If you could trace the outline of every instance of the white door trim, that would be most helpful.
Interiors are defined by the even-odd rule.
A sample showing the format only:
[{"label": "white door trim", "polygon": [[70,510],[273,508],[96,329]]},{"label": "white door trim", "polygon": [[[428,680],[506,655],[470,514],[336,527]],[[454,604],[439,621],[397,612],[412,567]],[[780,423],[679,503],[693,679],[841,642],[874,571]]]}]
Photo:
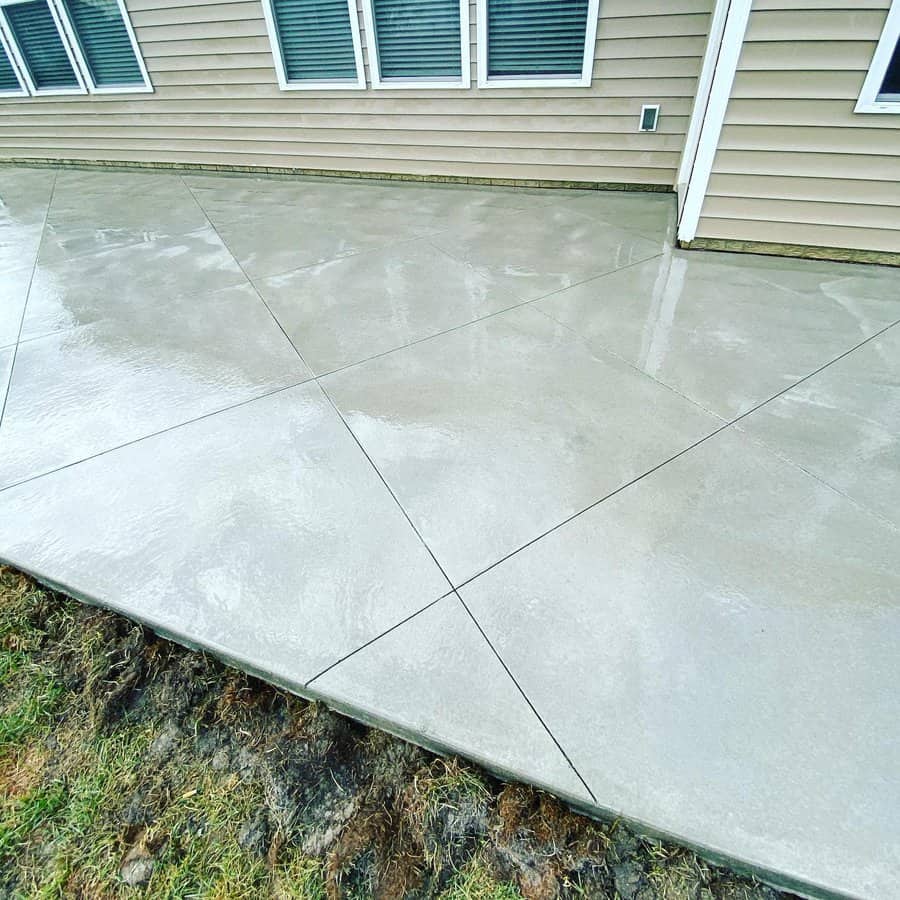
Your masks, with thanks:
[{"label": "white door trim", "polygon": [[684,197],[681,206],[677,237],[680,242],[687,243],[694,240],[715,157],[751,10],[752,0],[718,0],[713,16],[708,44],[685,148],[678,174],[678,187],[684,186]]}]

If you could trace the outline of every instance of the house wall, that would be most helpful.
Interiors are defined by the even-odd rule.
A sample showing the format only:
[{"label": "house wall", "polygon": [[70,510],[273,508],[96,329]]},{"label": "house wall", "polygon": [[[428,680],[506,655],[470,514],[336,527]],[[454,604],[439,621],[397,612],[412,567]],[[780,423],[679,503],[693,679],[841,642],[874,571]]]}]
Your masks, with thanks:
[{"label": "house wall", "polygon": [[[601,0],[593,83],[590,88],[430,90],[278,91],[261,6],[256,0],[125,0],[156,91],[150,95],[5,98],[0,102],[0,159],[23,158],[199,163],[501,178],[673,185],[706,40],[713,0]],[[643,134],[636,131],[641,104],[662,103],[659,133]],[[472,73],[475,78],[476,8],[471,4]]]},{"label": "house wall", "polygon": [[900,114],[857,114],[853,111],[890,6],[890,0],[754,0],[696,237],[900,253]]}]

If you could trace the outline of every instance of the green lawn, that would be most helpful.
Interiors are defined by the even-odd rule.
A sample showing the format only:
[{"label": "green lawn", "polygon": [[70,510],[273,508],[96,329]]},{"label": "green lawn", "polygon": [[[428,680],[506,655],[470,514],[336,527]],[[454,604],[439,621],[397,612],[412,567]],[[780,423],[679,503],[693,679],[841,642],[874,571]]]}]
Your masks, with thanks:
[{"label": "green lawn", "polygon": [[573,814],[549,796],[521,785],[504,785],[471,764],[439,757],[249,678],[203,654],[185,650],[112,613],[89,608],[47,590],[9,568],[0,568],[0,897],[289,898],[443,898],[447,900],[507,900],[564,896],[724,900],[775,900],[775,891],[703,862],[687,850],[637,838],[622,827],[599,824]]}]

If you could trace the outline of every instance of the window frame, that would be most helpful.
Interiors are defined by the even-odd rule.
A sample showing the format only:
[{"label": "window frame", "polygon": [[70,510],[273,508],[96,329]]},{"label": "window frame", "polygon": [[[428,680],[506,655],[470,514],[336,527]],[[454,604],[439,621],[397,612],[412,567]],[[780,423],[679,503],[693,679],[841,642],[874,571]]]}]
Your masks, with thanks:
[{"label": "window frame", "polygon": [[62,0],[47,0],[52,5],[57,5],[59,16],[71,47],[82,70],[85,82],[91,94],[150,93],[154,91],[129,15],[123,0],[116,0],[143,80],[141,85],[99,86],[95,82],[86,58],[83,53],[76,28],[68,13]]},{"label": "window frame", "polygon": [[460,46],[461,74],[460,78],[441,78],[427,77],[382,79],[374,11],[372,0],[363,0],[362,4],[367,43],[367,49],[372,89],[467,89],[471,87],[471,52],[469,0],[459,0],[460,16]]},{"label": "window frame", "polygon": [[278,84],[280,90],[357,90],[366,88],[365,70],[363,62],[358,13],[355,0],[347,0],[357,76],[355,80],[313,80],[289,81],[287,77],[282,48],[271,0],[262,0],[262,7]]},{"label": "window frame", "polygon": [[900,94],[896,95],[896,99],[879,99],[879,91],[886,75],[888,66],[900,40],[900,0],[893,0],[856,105],[854,113],[900,113]]},{"label": "window frame", "polygon": [[488,76],[488,21],[487,0],[477,0],[477,52],[478,88],[555,88],[590,87],[592,83],[599,15],[599,0],[588,0],[588,5],[583,56],[582,72],[580,76],[563,75],[557,76],[548,75],[539,77],[525,76]]},{"label": "window frame", "polygon": [[0,29],[4,32],[9,47],[13,54],[14,64],[18,69],[21,77],[25,82],[30,96],[50,96],[83,95],[89,92],[81,70],[61,21],[59,12],[53,0],[45,0],[53,18],[58,34],[76,78],[78,85],[70,87],[38,88],[33,83],[29,69],[5,13],[7,7],[29,2],[29,0],[0,0]]},{"label": "window frame", "polygon": [[0,98],[30,96],[29,91],[22,72],[8,40],[3,27],[0,27],[0,47],[5,52],[13,71],[19,86],[19,90],[0,90]]}]

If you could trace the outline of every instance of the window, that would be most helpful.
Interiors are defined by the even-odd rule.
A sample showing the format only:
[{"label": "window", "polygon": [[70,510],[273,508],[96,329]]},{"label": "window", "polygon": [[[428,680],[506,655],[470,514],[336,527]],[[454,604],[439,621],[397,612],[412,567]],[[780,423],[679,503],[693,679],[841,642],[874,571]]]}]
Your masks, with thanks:
[{"label": "window", "polygon": [[[0,0],[0,35],[12,75],[21,77],[19,93],[49,94],[153,91],[122,0]],[[0,57],[0,92],[7,93],[6,86],[10,81],[10,74]]]},{"label": "window", "polygon": [[479,87],[558,87],[591,86],[599,5],[599,0],[478,0],[478,65]]},{"label": "window", "polygon": [[372,86],[377,87],[470,87],[470,64],[468,0],[364,0],[363,8],[365,19]]},{"label": "window", "polygon": [[71,52],[63,38],[57,11],[47,0],[6,0],[0,7],[4,24],[10,39],[9,45],[13,52],[14,60],[23,76],[30,93],[47,94],[86,93],[86,88]]},{"label": "window", "polygon": [[18,96],[27,95],[27,89],[19,74],[18,70],[13,61],[12,52],[2,31],[0,31],[0,96]]},{"label": "window", "polygon": [[900,113],[900,0],[894,0],[889,12],[867,76],[855,108],[856,113]]},{"label": "window", "polygon": [[61,18],[81,67],[87,78],[88,85],[95,93],[148,91],[152,90],[127,13],[121,0],[60,0],[64,14]]},{"label": "window", "polygon": [[279,84],[282,89],[349,89],[366,87],[355,0],[263,0],[263,7]]}]

